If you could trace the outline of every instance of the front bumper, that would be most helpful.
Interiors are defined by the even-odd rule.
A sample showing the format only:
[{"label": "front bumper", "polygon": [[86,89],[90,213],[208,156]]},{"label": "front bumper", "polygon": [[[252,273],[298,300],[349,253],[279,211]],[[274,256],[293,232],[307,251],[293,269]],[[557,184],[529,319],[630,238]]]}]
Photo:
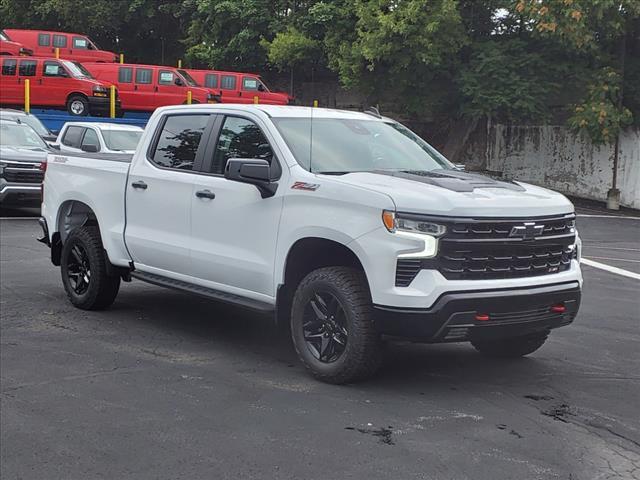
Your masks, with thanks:
[{"label": "front bumper", "polygon": [[[459,292],[453,292],[442,294],[430,309],[404,309],[390,306],[374,305],[376,327],[381,334],[435,343],[477,340],[486,340],[521,336],[534,332],[547,330],[570,324],[578,313],[581,297],[580,282],[575,281],[536,287]],[[553,311],[552,307],[564,306],[564,312]],[[479,314],[488,316],[488,320],[475,319]]]},{"label": "front bumper", "polygon": [[[91,115],[101,115],[108,116],[110,112],[110,97],[95,97],[91,96],[93,97],[88,97],[89,109]],[[120,115],[122,111],[121,106],[121,102],[118,98],[116,101],[116,116]]]},{"label": "front bumper", "polygon": [[13,183],[3,183],[0,184],[0,202],[4,205],[29,206],[36,206],[40,204],[41,200],[41,184]]}]

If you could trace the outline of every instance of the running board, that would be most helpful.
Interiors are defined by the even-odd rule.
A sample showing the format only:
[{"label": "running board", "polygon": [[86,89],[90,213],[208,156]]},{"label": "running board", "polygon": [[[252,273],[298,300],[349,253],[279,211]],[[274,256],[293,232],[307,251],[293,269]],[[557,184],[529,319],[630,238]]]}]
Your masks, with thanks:
[{"label": "running board", "polygon": [[217,290],[162,276],[146,272],[136,271],[131,271],[131,277],[138,279],[151,284],[174,289],[206,297],[218,301],[238,306],[263,313],[273,313],[275,309],[274,305],[268,303],[234,294]]}]

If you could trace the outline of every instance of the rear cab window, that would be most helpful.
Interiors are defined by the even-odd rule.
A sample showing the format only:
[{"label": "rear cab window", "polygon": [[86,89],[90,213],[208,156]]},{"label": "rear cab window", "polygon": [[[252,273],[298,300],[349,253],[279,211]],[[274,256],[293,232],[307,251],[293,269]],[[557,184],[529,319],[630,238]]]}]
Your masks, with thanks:
[{"label": "rear cab window", "polygon": [[36,74],[37,61],[33,60],[21,60],[19,64],[19,68],[18,70],[19,76],[35,76]]},{"label": "rear cab window", "polygon": [[50,34],[40,33],[38,35],[38,45],[41,46],[50,46],[51,42],[51,39]]},{"label": "rear cab window", "polygon": [[221,88],[227,90],[235,90],[236,88],[236,76],[234,75],[222,75],[221,80]]},{"label": "rear cab window", "polygon": [[132,83],[133,79],[133,68],[131,67],[119,67],[118,76],[118,82],[121,83]]},{"label": "rear cab window", "polygon": [[201,141],[205,130],[210,120],[210,114],[195,114],[193,115],[170,115],[165,118],[163,126],[150,151],[148,157],[151,162],[161,168],[185,171],[193,171],[198,151],[205,149],[206,143]]},{"label": "rear cab window", "polygon": [[64,133],[61,143],[66,146],[74,148],[80,148],[80,142],[84,132],[85,128],[77,126],[69,126]]},{"label": "rear cab window", "polygon": [[66,48],[67,44],[67,36],[65,35],[55,35],[54,33],[53,38],[53,46],[55,47],[62,48]]},{"label": "rear cab window", "polygon": [[153,70],[146,68],[136,68],[135,83],[138,84],[151,84],[152,80]]},{"label": "rear cab window", "polygon": [[2,63],[2,75],[7,76],[15,76],[17,71],[17,60],[15,59],[4,59]]}]

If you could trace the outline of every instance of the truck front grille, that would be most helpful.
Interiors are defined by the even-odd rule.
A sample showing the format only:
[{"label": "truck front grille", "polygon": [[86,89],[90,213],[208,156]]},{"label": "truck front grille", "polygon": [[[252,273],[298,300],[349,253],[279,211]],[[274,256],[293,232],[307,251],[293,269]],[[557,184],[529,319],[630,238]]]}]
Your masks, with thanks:
[{"label": "truck front grille", "polygon": [[575,214],[550,217],[539,217],[531,219],[452,219],[429,217],[429,221],[446,225],[448,231],[439,240],[439,254],[433,259],[398,259],[396,271],[396,286],[407,287],[422,269],[438,270],[447,280],[477,280],[528,277],[553,274],[568,270],[572,259],[576,257],[575,245]]},{"label": "truck front grille", "polygon": [[41,183],[44,178],[44,172],[39,169],[39,164],[21,163],[9,163],[3,170],[2,176],[7,182],[14,183]]}]

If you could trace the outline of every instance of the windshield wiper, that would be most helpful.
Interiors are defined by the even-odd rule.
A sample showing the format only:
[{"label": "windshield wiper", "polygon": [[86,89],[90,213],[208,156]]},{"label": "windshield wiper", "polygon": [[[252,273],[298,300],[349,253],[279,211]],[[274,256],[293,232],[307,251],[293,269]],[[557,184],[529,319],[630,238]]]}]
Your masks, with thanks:
[{"label": "windshield wiper", "polygon": [[350,173],[355,173],[351,171],[317,171],[315,172],[311,172],[313,173],[327,175],[342,175]]}]

